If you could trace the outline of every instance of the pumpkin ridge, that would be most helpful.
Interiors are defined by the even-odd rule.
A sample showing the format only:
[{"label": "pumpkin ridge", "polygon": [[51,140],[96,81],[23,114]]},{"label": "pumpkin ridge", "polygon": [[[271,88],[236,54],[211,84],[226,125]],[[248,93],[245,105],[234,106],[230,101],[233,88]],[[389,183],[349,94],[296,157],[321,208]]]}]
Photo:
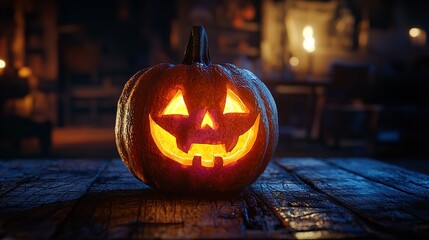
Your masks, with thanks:
[{"label": "pumpkin ridge", "polygon": [[115,140],[119,155],[120,155],[121,159],[125,164],[124,159],[128,159],[128,154],[123,137],[119,137],[120,133],[125,125],[123,121],[121,121],[122,118],[125,113],[125,108],[124,103],[126,103],[127,102],[130,95],[130,91],[134,85],[141,75],[142,75],[147,71],[149,70],[149,67],[138,72],[131,77],[126,83],[123,90],[121,95],[118,101],[117,107],[117,111],[115,129]]},{"label": "pumpkin ridge", "polygon": [[[265,96],[264,101],[263,100],[266,114],[267,112],[266,117],[271,116],[271,119],[267,119],[268,127],[268,131],[272,133],[275,136],[268,137],[267,147],[265,151],[264,156],[265,156],[260,169],[256,176],[260,176],[263,172],[268,164],[273,153],[278,143],[279,134],[278,133],[278,116],[277,107],[274,100],[265,84],[261,81],[257,79],[253,78],[252,81],[260,96]],[[249,70],[244,70],[247,71]]]},{"label": "pumpkin ridge", "polygon": [[[141,118],[138,117],[145,114],[138,108],[145,105],[145,101],[142,100],[136,101],[132,99],[140,99],[135,97],[135,96],[147,91],[146,89],[150,89],[153,84],[149,79],[157,79],[158,76],[164,73],[164,71],[172,67],[172,64],[160,64],[149,69],[141,75],[138,78],[132,86],[129,91],[128,99],[122,104],[124,104],[123,108],[128,110],[128,114],[124,114],[122,117],[122,120],[127,122],[122,130],[122,137],[125,141],[123,146],[126,146],[128,159],[125,161],[127,162],[126,167],[134,163],[134,166],[130,166],[130,169],[133,169],[132,173],[140,179],[146,183],[150,185],[148,176],[146,172],[144,167],[135,160],[140,158],[135,155],[141,151],[134,148],[139,148],[132,134],[136,132],[135,128],[140,125],[136,124]],[[143,127],[140,128],[144,129]]]}]

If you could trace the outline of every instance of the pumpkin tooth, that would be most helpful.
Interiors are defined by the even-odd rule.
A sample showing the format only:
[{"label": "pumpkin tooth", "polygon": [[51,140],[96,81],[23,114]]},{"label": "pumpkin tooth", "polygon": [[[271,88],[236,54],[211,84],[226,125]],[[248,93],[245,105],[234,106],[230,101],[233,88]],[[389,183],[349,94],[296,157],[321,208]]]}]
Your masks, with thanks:
[{"label": "pumpkin tooth", "polygon": [[176,140],[176,144],[178,148],[182,151],[186,153],[188,153],[191,147],[192,143],[185,138],[182,138],[182,140],[178,140],[181,138],[177,138]]},{"label": "pumpkin tooth", "polygon": [[214,166],[215,168],[219,168],[223,166],[223,158],[219,156],[214,156]]},{"label": "pumpkin tooth", "polygon": [[225,149],[227,153],[233,150],[233,149],[236,145],[238,140],[238,136],[232,136],[228,138],[227,138],[224,145]]},{"label": "pumpkin tooth", "polygon": [[201,167],[201,156],[197,155],[195,155],[193,159],[192,166],[195,167]]}]

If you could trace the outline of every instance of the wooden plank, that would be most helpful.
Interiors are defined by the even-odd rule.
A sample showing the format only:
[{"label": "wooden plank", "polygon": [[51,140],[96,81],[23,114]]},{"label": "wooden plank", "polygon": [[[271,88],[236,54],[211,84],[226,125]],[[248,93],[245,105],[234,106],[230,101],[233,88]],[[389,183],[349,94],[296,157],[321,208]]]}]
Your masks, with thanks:
[{"label": "wooden plank", "polygon": [[222,238],[245,238],[245,233],[242,211],[243,207],[239,198],[218,198],[210,199],[202,197],[191,197],[171,198],[163,196],[152,199],[146,199],[143,204],[140,212],[139,221],[143,225],[138,230],[136,237],[141,238],[198,238],[213,238],[217,239]]},{"label": "wooden plank", "polygon": [[252,188],[250,188],[244,192],[242,196],[244,202],[246,206],[243,213],[244,222],[246,229],[246,238],[267,239],[279,239],[277,238],[286,239],[292,237],[289,231],[285,228],[283,224],[271,210],[268,206],[258,195]]},{"label": "wooden plank", "polygon": [[[325,159],[330,163],[338,167],[358,175],[369,179],[372,181],[380,183],[404,192],[414,196],[429,200],[429,176],[421,173],[415,172],[396,166],[371,159],[365,158],[330,158],[332,159]],[[365,165],[365,169],[361,167]]]},{"label": "wooden plank", "polygon": [[[311,159],[303,159],[299,160],[290,158],[284,158],[277,161],[280,166],[296,174],[305,182],[316,189],[328,195],[334,199],[339,203],[386,232],[405,236],[414,235],[427,235],[429,228],[429,205],[426,200],[416,197],[410,195],[380,183],[369,180],[368,179],[333,166],[321,160]],[[365,164],[359,167],[365,169]]]},{"label": "wooden plank", "polygon": [[[149,188],[134,178],[120,161],[68,160],[50,162],[32,181],[25,181],[5,192],[0,198],[0,238],[146,238],[293,238],[384,237],[407,236],[408,232],[416,236],[426,236],[428,228],[429,206],[422,196],[413,196],[401,189],[394,189],[383,183],[370,180],[370,178],[335,166],[330,162],[312,159],[305,161],[294,159],[282,159],[275,165],[270,165],[260,179],[241,195],[208,197],[163,194]],[[20,179],[17,169],[10,179]],[[29,163],[32,169],[37,168],[37,164]],[[29,175],[32,171],[23,168]]]},{"label": "wooden plank", "polygon": [[97,179],[91,186],[89,190],[90,194],[91,193],[106,191],[113,191],[130,190],[134,190],[149,189],[149,187],[147,186],[132,175],[125,166],[120,159],[115,159],[110,162],[106,169]]},{"label": "wooden plank", "polygon": [[0,208],[0,212],[9,211],[21,211],[39,206],[57,202],[78,199],[82,194],[86,192],[90,185],[95,179],[101,168],[106,165],[106,162],[89,160],[59,160],[54,162],[44,171],[40,172],[36,179],[25,183],[1,197]]},{"label": "wooden plank", "polygon": [[[25,182],[19,186],[0,197],[0,238],[24,239],[31,238],[40,238],[44,239],[49,238],[53,235],[59,225],[67,216],[77,201],[87,190],[106,164],[104,161],[80,160],[59,160],[53,162],[32,181]],[[30,167],[35,164],[31,163]]]},{"label": "wooden plank", "polygon": [[210,200],[194,197],[189,198],[163,194],[155,190],[146,188],[138,190],[127,190],[90,193],[85,196],[70,215],[56,238],[121,238],[168,238],[244,238],[240,200],[222,200],[216,199]]},{"label": "wooden plank", "polygon": [[301,181],[295,176],[272,164],[271,163],[267,169],[255,184],[251,187],[258,195],[276,214],[278,219],[280,219],[289,232],[286,238],[347,238],[366,237],[371,235],[367,231],[366,226],[350,211],[332,202],[329,197],[316,191]]},{"label": "wooden plank", "polygon": [[[142,197],[144,199],[144,192],[150,188],[138,180],[128,171],[123,163],[119,160],[113,160],[91,185],[87,194],[83,196],[55,234],[55,238],[105,238],[109,236],[109,231],[119,231],[122,236],[117,238],[129,238],[137,220]],[[117,228],[109,227],[110,222],[121,221],[117,219],[122,219],[125,225],[118,224]]]},{"label": "wooden plank", "polygon": [[17,160],[4,160],[0,161],[0,196],[16,188],[20,185],[24,183],[34,181],[38,177],[40,172],[45,170],[46,167],[50,165],[53,162],[49,160],[34,160],[21,159]]},{"label": "wooden plank", "polygon": [[120,161],[114,161],[92,185],[89,192],[81,199],[55,236],[57,238],[158,238],[252,238],[264,236],[280,236],[279,234],[284,228],[275,217],[255,197],[251,191],[246,191],[242,195],[211,197],[198,195],[176,195],[161,193],[148,187],[134,178]]}]

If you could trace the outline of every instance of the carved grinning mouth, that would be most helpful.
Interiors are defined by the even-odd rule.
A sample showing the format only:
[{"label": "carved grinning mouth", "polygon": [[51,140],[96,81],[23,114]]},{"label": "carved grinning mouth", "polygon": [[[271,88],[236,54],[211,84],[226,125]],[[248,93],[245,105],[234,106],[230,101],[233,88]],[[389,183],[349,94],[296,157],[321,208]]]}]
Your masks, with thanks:
[{"label": "carved grinning mouth", "polygon": [[160,151],[169,158],[183,165],[192,166],[195,157],[201,157],[201,165],[204,167],[214,167],[215,163],[215,158],[221,158],[224,166],[236,162],[248,153],[252,148],[256,140],[259,126],[260,116],[258,115],[253,125],[246,132],[239,136],[237,143],[231,151],[227,152],[224,144],[202,144],[196,143],[192,144],[188,152],[185,152],[178,148],[176,138],[157,124],[149,114],[150,130],[155,143]]}]

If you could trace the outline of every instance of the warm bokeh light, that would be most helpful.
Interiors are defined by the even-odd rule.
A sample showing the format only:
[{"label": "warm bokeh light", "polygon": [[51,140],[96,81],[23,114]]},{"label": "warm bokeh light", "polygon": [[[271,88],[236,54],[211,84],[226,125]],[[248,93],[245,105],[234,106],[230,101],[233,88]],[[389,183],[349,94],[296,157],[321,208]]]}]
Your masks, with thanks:
[{"label": "warm bokeh light", "polygon": [[410,41],[413,46],[420,47],[424,47],[426,44],[426,33],[423,29],[415,27],[412,28],[411,27],[409,31]]},{"label": "warm bokeh light", "polygon": [[312,27],[307,25],[307,26],[304,27],[303,32],[303,36],[305,39],[308,38],[312,38],[313,36],[313,29]]},{"label": "warm bokeh light", "polygon": [[306,38],[308,39],[304,39],[303,45],[304,49],[308,52],[314,52],[315,50],[315,39],[313,38]]},{"label": "warm bokeh light", "polygon": [[409,35],[414,38],[419,36],[421,33],[422,32],[421,29],[417,28],[411,28],[409,31]]},{"label": "warm bokeh light", "polygon": [[299,64],[299,59],[297,57],[293,56],[291,58],[290,56],[289,63],[290,65],[294,67],[298,66]]},{"label": "warm bokeh light", "polygon": [[315,39],[313,35],[313,28],[310,26],[305,26],[302,33],[303,33],[304,40],[303,43],[303,47],[306,51],[310,53],[315,51],[316,47],[315,46]]},{"label": "warm bokeh light", "polygon": [[295,238],[298,239],[315,239],[323,237],[327,237],[325,236],[324,236],[322,231],[312,231],[310,232],[299,232],[295,233]]},{"label": "warm bokeh light", "polygon": [[6,62],[2,59],[0,59],[0,69],[2,69],[6,67]]},{"label": "warm bokeh light", "polygon": [[27,78],[31,76],[32,75],[32,71],[31,68],[27,67],[23,66],[25,67],[21,67],[18,71],[18,76],[22,78]]},{"label": "warm bokeh light", "polygon": [[258,115],[252,127],[243,134],[238,137],[238,140],[234,148],[229,152],[226,151],[225,144],[204,144],[196,143],[192,144],[188,152],[187,153],[178,148],[177,144],[176,137],[165,130],[154,121],[149,114],[150,131],[156,145],[163,155],[183,165],[192,166],[194,157],[199,155],[201,158],[201,165],[204,167],[214,167],[215,161],[215,157],[221,157],[223,160],[223,166],[236,162],[247,154],[252,148],[257,138],[259,127],[260,116]]}]

